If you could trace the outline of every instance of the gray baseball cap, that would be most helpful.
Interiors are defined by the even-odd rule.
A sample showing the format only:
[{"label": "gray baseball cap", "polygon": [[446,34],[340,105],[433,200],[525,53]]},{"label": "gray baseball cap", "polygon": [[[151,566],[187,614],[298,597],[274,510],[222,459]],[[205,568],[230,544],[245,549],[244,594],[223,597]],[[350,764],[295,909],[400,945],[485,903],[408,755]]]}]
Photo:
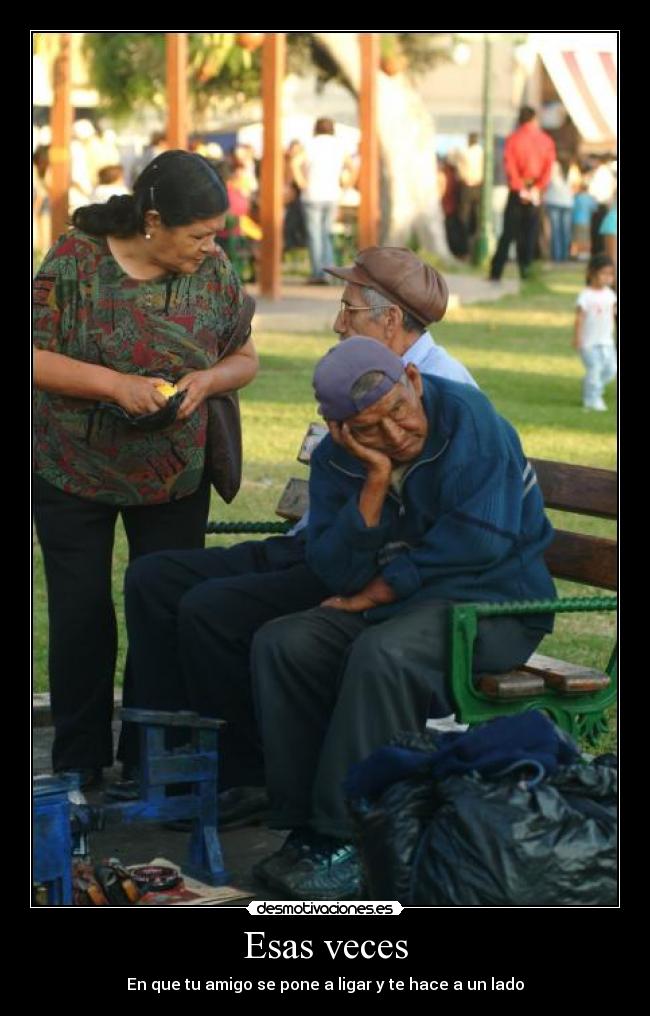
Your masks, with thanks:
[{"label": "gray baseball cap", "polygon": [[[320,413],[326,419],[341,422],[359,413],[379,400],[399,382],[405,370],[402,360],[382,343],[369,337],[354,336],[343,341],[328,351],[316,366],[313,378],[313,385]],[[357,398],[352,397],[351,390],[358,379],[370,371],[380,372],[383,376],[374,388]]]}]

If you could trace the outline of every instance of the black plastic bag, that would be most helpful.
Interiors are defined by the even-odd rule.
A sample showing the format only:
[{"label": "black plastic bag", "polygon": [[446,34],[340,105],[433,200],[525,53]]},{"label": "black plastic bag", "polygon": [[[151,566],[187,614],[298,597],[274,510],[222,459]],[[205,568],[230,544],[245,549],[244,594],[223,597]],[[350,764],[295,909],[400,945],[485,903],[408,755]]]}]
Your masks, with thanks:
[{"label": "black plastic bag", "polygon": [[536,769],[533,780],[524,761],[499,774],[483,775],[475,770],[437,779],[431,776],[431,764],[445,736],[410,734],[396,739],[395,744],[421,752],[421,762],[409,777],[386,786],[376,796],[352,799],[349,803],[364,869],[368,898],[398,900],[404,905],[429,906],[615,906],[617,901],[616,858],[616,759],[612,756],[558,766],[546,777]]}]

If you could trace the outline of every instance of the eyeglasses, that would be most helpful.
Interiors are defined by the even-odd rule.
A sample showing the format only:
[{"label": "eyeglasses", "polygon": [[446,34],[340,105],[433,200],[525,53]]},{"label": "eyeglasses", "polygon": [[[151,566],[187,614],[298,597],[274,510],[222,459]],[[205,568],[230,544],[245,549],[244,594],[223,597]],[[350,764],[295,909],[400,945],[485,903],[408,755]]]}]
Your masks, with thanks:
[{"label": "eyeglasses", "polygon": [[389,304],[380,305],[376,307],[371,307],[364,305],[355,306],[351,305],[345,300],[341,300],[340,305],[340,314],[344,316],[347,312],[351,312],[364,310],[371,311],[369,310],[387,309],[393,305]]}]

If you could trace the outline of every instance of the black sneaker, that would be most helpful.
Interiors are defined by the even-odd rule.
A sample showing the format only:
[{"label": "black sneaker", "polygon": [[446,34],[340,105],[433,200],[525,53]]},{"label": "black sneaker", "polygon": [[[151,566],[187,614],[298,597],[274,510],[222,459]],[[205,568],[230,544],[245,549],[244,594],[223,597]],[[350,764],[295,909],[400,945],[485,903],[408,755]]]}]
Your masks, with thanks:
[{"label": "black sneaker", "polygon": [[289,834],[279,850],[255,864],[252,869],[253,875],[272,888],[283,888],[282,877],[293,868],[308,852],[312,845],[315,834],[308,829],[296,829]]},{"label": "black sneaker", "polygon": [[286,898],[294,898],[306,900],[345,900],[359,897],[361,886],[361,866],[358,852],[352,844],[334,840],[329,837],[322,837],[312,845],[294,865],[277,878],[274,888],[286,894]]}]

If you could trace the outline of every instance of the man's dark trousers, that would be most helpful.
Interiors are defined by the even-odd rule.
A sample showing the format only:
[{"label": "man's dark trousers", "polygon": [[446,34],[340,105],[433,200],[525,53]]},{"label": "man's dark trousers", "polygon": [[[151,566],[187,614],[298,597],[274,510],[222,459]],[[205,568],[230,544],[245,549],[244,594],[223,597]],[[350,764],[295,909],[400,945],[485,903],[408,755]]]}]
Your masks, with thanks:
[{"label": "man's dark trousers", "polygon": [[508,256],[509,249],[512,242],[516,241],[517,259],[521,278],[526,278],[535,254],[539,225],[540,208],[529,202],[522,202],[517,191],[510,191],[504,214],[503,230],[491,263],[490,278],[497,281],[501,278]]},{"label": "man's dark trousers", "polygon": [[[304,563],[304,540],[300,537],[285,536],[198,551],[161,552],[141,558],[126,572],[125,607],[137,707],[167,710],[191,709],[204,716],[218,717],[228,721],[220,735],[220,790],[235,786],[256,786],[264,784],[263,758],[252,703],[249,658],[252,639],[259,627],[269,620],[317,605],[331,593]],[[136,756],[125,761],[138,762]]]},{"label": "man's dark trousers", "polygon": [[[449,627],[449,603],[427,600],[408,605],[382,623],[372,624],[360,613],[350,613],[330,608],[319,608],[267,623],[254,638],[251,660],[255,703],[264,746],[267,784],[272,808],[269,825],[282,829],[310,826],[318,832],[349,840],[351,832],[342,786],[350,766],[385,744],[399,731],[423,731],[429,715],[446,716],[455,710],[447,690]],[[481,618],[474,656],[475,672],[504,672],[527,661],[545,633],[520,617]]]},{"label": "man's dark trousers", "polygon": [[472,249],[478,230],[480,218],[480,208],[482,185],[469,185],[461,183],[459,192],[458,217],[464,231],[464,241],[466,248],[466,253],[472,255]]}]

